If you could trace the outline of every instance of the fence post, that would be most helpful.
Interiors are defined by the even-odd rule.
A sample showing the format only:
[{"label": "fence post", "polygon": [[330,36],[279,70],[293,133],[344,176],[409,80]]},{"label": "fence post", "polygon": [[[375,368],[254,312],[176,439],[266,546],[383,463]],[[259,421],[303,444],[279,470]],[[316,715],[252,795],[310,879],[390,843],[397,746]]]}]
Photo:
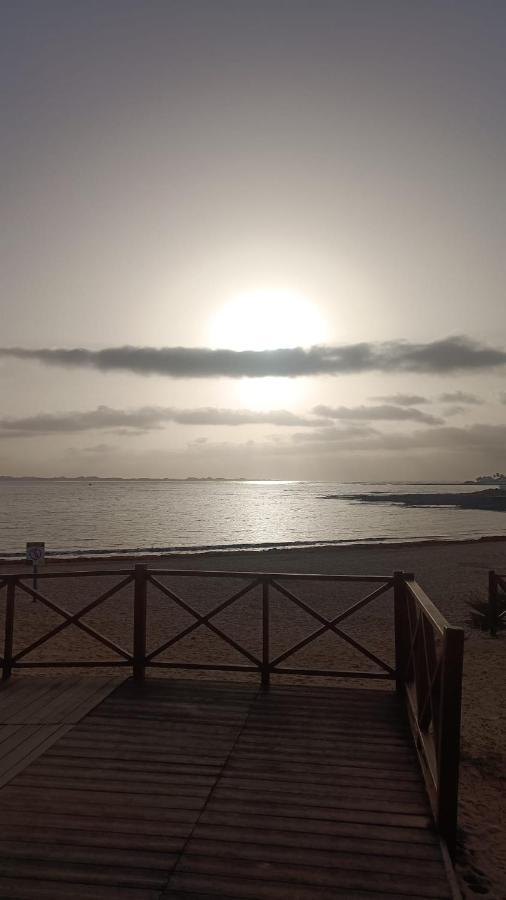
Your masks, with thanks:
[{"label": "fence post", "polygon": [[147,596],[147,567],[144,565],[135,564],[134,585],[134,636],[133,645],[134,651],[133,674],[134,679],[138,682],[142,682],[145,676],[146,638],[146,618]]},{"label": "fence post", "polygon": [[496,574],[494,570],[490,570],[489,573],[488,596],[488,602],[489,624],[491,636],[497,637],[498,619],[498,586]]},{"label": "fence post", "polygon": [[450,855],[454,859],[456,844],[460,743],[461,705],[463,660],[464,629],[448,626],[445,630],[443,641],[438,749],[438,807],[437,822],[439,829],[447,844]]},{"label": "fence post", "polygon": [[5,622],[4,647],[4,655],[2,678],[6,680],[10,678],[12,669],[13,637],[14,633],[15,601],[15,591],[16,581],[15,576],[6,576],[6,599]]},{"label": "fence post", "polygon": [[395,648],[396,688],[398,693],[402,694],[404,690],[406,665],[407,661],[408,647],[407,591],[405,581],[406,575],[401,571],[394,571],[394,614]]},{"label": "fence post", "polygon": [[262,659],[261,682],[261,686],[263,690],[268,690],[270,685],[270,617],[269,594],[269,583],[267,577],[262,580]]}]

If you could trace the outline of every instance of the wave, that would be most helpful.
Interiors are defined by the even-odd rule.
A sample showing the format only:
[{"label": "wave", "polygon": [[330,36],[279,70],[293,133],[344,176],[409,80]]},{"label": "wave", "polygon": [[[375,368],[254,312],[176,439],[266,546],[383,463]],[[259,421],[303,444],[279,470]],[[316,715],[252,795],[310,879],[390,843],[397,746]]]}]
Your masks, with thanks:
[{"label": "wave", "polygon": [[[390,535],[379,535],[361,538],[275,542],[222,544],[211,544],[151,547],[115,548],[57,549],[46,552],[46,559],[81,558],[108,558],[161,556],[174,554],[183,555],[192,555],[205,553],[258,552],[340,546],[354,546],[384,544],[403,545],[444,543],[442,542],[462,543],[498,540],[505,540],[505,535],[495,535],[475,537],[456,538],[450,535],[431,535],[395,538]],[[25,553],[18,551],[2,551],[0,555],[0,560],[16,560],[25,559]]]}]

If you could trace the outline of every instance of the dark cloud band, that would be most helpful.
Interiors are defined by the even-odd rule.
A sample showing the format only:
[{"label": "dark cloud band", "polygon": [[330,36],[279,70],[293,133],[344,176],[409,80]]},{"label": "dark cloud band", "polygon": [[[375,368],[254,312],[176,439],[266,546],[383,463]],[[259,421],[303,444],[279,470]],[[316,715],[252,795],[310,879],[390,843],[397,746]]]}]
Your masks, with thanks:
[{"label": "dark cloud band", "polygon": [[284,410],[265,411],[224,409],[209,407],[189,409],[181,409],[166,407],[147,406],[131,410],[116,409],[105,406],[101,406],[93,410],[55,414],[46,413],[20,418],[0,418],[0,438],[6,438],[78,433],[98,430],[115,431],[119,430],[125,434],[139,434],[163,428],[169,422],[191,425],[208,426],[216,425],[221,426],[261,425],[301,427],[313,427],[325,424],[325,419],[300,415]]},{"label": "dark cloud band", "polygon": [[364,421],[413,421],[430,425],[442,425],[444,420],[413,407],[404,407],[391,404],[383,404],[378,406],[366,407],[368,406],[346,407],[342,406],[335,408],[323,405],[314,406],[313,413],[330,419]]},{"label": "dark cloud band", "polygon": [[47,365],[69,368],[90,368],[102,371],[123,371],[146,375],[160,375],[176,378],[204,378],[225,377],[232,378],[291,377],[348,374],[372,371],[394,372],[447,373],[488,369],[506,365],[506,351],[482,345],[464,336],[457,336],[423,344],[398,341],[379,343],[364,342],[350,345],[251,351],[199,348],[158,348],[129,346],[109,348],[97,351],[79,348],[71,349],[50,349],[0,348],[0,356],[40,362]]}]

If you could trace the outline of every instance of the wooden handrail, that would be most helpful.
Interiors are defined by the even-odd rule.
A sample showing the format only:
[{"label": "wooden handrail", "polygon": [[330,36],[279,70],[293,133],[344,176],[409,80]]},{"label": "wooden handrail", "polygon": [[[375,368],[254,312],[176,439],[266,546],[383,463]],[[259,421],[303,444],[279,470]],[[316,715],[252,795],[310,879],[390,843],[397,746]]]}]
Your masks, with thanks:
[{"label": "wooden handrail", "polygon": [[462,678],[464,629],[451,626],[412,577],[399,572],[395,576],[396,679],[397,688],[405,703],[409,722],[419,757],[435,819],[452,857],[455,853],[456,839]]},{"label": "wooden handrail", "polygon": [[406,585],[408,593],[412,595],[423,611],[424,615],[431,623],[441,636],[443,635],[446,627],[448,627],[448,622],[416,581],[410,579],[406,579]]}]

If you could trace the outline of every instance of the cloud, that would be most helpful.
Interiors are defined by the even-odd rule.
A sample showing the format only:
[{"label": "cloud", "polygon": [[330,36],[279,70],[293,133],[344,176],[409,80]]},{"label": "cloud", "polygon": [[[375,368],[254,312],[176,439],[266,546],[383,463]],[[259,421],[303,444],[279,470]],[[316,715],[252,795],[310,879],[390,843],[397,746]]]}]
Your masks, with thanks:
[{"label": "cloud", "polygon": [[418,454],[423,461],[429,454],[437,458],[444,454],[451,454],[452,458],[467,457],[470,465],[478,456],[489,455],[495,458],[502,454],[506,438],[506,425],[487,425],[479,424],[467,427],[448,427],[422,428],[410,433],[390,431],[382,432],[371,427],[353,425],[331,426],[298,432],[278,440],[249,440],[241,442],[223,441],[219,442],[211,441],[199,448],[194,444],[187,446],[190,453],[202,452],[207,456],[221,459],[232,457],[236,462],[254,457],[257,463],[271,458],[322,459],[334,461],[349,453],[370,455],[384,454],[395,459],[400,455],[408,453]]},{"label": "cloud", "polygon": [[462,404],[471,405],[480,405],[484,402],[479,397],[474,394],[461,391],[454,391],[456,392],[443,393],[438,397],[438,401],[444,403],[452,403],[462,405]]},{"label": "cloud", "polygon": [[101,442],[94,445],[79,448],[73,447],[69,447],[67,450],[67,455],[73,456],[86,455],[98,455],[109,454],[115,452],[117,448],[116,445]]},{"label": "cloud", "polygon": [[300,347],[253,351],[235,351],[226,349],[192,348],[161,348],[128,346],[108,348],[96,351],[82,348],[66,349],[50,349],[0,348],[0,356],[40,362],[47,365],[68,368],[90,368],[102,371],[124,371],[145,375],[155,374],[176,378],[246,377],[251,378],[278,376],[291,377],[346,374],[375,371],[390,372],[448,373],[489,369],[506,364],[506,350],[485,346],[465,336],[455,336],[423,344],[398,341],[379,343],[361,343],[337,346],[317,346],[306,349]]},{"label": "cloud", "polygon": [[[447,426],[419,429],[411,433],[397,432],[382,432],[375,430],[371,432],[348,434],[346,440],[349,449],[365,451],[376,451],[381,450],[399,452],[410,450],[446,450],[454,452],[485,451],[502,452],[506,439],[506,425],[475,424],[467,427],[453,427]],[[292,435],[291,440],[294,445],[302,441],[314,450],[321,449],[326,445],[342,444],[343,434],[341,430],[329,427]]]},{"label": "cloud", "polygon": [[314,427],[325,423],[324,419],[310,418],[284,410],[265,411],[223,409],[210,407],[191,409],[149,406],[131,410],[114,409],[106,406],[102,406],[90,411],[55,414],[46,413],[22,418],[0,418],[0,437],[21,437],[75,433],[99,430],[113,431],[123,435],[135,435],[162,428],[168,422],[191,425],[224,425],[233,426],[263,424],[294,427]]},{"label": "cloud", "polygon": [[372,401],[403,406],[415,406],[425,404],[430,402],[426,397],[414,394],[408,394],[396,393],[398,394],[391,395],[377,396],[369,398]]},{"label": "cloud", "polygon": [[445,408],[444,413],[445,417],[451,417],[462,414],[466,412],[466,407],[457,405]]},{"label": "cloud", "polygon": [[430,425],[443,425],[443,420],[414,408],[384,404],[377,406],[366,406],[348,407],[342,406],[335,408],[323,405],[314,406],[313,412],[317,415],[332,419],[367,421],[415,421]]}]

